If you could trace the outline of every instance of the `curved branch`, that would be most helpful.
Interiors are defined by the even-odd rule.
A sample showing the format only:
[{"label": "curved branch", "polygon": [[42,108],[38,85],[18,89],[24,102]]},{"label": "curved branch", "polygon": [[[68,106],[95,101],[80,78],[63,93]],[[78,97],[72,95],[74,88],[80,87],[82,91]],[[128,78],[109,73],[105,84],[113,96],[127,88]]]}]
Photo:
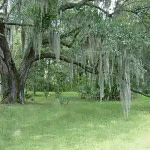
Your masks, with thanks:
[{"label": "curved branch", "polygon": [[100,7],[92,3],[92,2],[96,0],[83,0],[77,3],[67,3],[64,5],[60,6],[59,10],[57,11],[65,11],[66,10],[75,8],[85,6],[93,7],[99,10],[104,13],[107,17],[113,17],[111,16],[115,13],[109,14],[110,13],[106,11]]},{"label": "curved branch", "polygon": [[113,17],[111,16],[115,13],[111,13],[111,14],[100,7],[96,5],[91,2],[87,2],[89,3],[84,4],[91,7],[93,7],[99,10],[103,13],[108,17]]},{"label": "curved branch", "polygon": [[[78,66],[84,69],[86,69],[84,70],[90,73],[98,74],[97,70],[95,70],[92,68],[83,64],[82,63],[75,60],[73,60],[70,58],[68,58],[62,55],[60,55],[60,60],[68,63],[72,63],[73,61],[73,64]],[[36,56],[33,61],[33,62],[36,61],[40,60],[41,59],[47,58],[56,59],[56,55],[54,53],[50,52],[48,53],[43,53],[39,56],[40,55],[36,55]]]},{"label": "curved branch", "polygon": [[61,5],[58,11],[63,11],[77,7],[81,7],[81,6],[85,5],[85,3],[92,1],[96,1],[94,0],[83,0],[77,3],[67,3],[63,5]]},{"label": "curved branch", "polygon": [[[93,74],[98,74],[99,73],[97,69],[96,68],[94,69],[90,67],[85,65],[80,62],[73,60],[70,58],[68,58],[62,55],[60,55],[60,60],[63,61],[64,61],[68,63],[72,63],[72,61],[74,65],[76,65],[80,67],[86,71]],[[54,53],[51,52],[47,53],[42,53],[39,58],[39,55],[36,55],[36,56],[33,61],[33,62],[36,61],[37,61],[41,59],[47,58],[56,59],[56,55]],[[135,89],[131,89],[132,92],[137,93],[146,97],[150,97],[150,95],[144,93]]]}]

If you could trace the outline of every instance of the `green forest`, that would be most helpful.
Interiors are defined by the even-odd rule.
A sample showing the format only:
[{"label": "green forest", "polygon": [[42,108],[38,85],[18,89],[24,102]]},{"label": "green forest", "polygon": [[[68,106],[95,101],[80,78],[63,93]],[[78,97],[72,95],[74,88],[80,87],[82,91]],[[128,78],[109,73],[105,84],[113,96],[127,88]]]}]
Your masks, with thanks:
[{"label": "green forest", "polygon": [[146,150],[150,149],[150,76],[150,0],[0,0],[0,150]]}]

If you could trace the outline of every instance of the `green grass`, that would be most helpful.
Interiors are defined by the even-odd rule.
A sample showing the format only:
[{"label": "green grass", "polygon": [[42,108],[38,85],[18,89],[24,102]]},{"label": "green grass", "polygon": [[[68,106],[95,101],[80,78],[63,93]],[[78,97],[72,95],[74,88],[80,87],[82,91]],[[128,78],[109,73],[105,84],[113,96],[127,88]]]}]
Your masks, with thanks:
[{"label": "green grass", "polygon": [[96,101],[90,101],[80,100],[77,93],[71,93],[63,93],[63,96],[70,99],[70,103],[64,106],[60,105],[58,101],[55,100],[54,93],[50,93],[50,98],[49,96],[47,100],[42,93],[38,93],[33,102],[22,106],[18,104],[12,105],[0,105],[0,150],[146,150],[150,149],[150,99],[140,96],[133,100],[129,120],[124,120],[121,103],[117,101],[118,102],[105,102],[101,103]]}]

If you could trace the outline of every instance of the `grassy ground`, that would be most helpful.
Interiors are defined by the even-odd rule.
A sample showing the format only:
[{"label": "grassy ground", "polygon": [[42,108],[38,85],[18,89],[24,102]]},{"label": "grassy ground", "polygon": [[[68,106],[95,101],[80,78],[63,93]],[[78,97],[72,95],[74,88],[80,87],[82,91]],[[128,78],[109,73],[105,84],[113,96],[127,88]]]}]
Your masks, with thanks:
[{"label": "grassy ground", "polygon": [[71,99],[70,104],[63,106],[61,105],[55,100],[53,92],[47,100],[40,92],[37,97],[35,97],[35,101],[27,104],[23,106],[17,104],[8,106],[4,105],[0,105],[0,150],[150,150],[150,99],[140,96],[137,97],[132,103],[132,109],[128,120],[124,120],[121,104],[120,102],[104,102],[102,103],[94,101],[88,101],[80,100],[77,93],[64,93],[63,97]]}]

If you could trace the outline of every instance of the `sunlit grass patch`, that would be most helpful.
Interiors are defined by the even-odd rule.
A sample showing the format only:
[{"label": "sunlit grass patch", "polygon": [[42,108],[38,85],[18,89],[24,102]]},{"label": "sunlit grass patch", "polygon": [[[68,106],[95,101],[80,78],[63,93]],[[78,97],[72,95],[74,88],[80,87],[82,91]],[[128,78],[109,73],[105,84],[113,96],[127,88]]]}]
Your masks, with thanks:
[{"label": "sunlit grass patch", "polygon": [[[150,139],[150,119],[149,121],[150,115],[150,99],[140,96],[136,99],[132,101],[132,107],[129,118],[128,120],[125,120],[123,116],[121,103],[119,101],[111,102],[105,102],[101,103],[97,101],[86,101],[80,100],[77,93],[63,93],[64,97],[68,97],[73,100],[67,105],[63,106],[55,99],[54,93],[51,93],[53,98],[49,97],[45,99],[43,93],[37,93],[34,103],[29,103],[23,106],[18,104],[12,105],[0,105],[0,150],[21,150],[19,149],[28,150],[114,150],[143,150],[148,149],[150,141],[147,139]],[[72,98],[71,97],[72,94],[74,94]],[[39,94],[42,96],[37,95]]]}]

